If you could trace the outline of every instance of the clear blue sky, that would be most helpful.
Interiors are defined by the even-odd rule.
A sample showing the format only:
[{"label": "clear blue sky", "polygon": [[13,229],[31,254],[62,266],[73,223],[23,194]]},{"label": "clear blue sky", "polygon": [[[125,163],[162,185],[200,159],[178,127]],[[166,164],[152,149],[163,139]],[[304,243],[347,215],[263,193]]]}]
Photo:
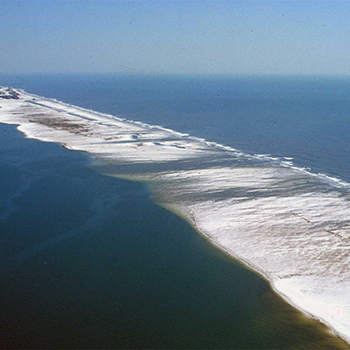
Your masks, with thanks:
[{"label": "clear blue sky", "polygon": [[278,74],[307,75],[311,74],[350,75],[350,1],[332,0],[275,1],[271,0],[241,1],[166,1],[54,1],[6,1],[0,0],[0,72],[54,72],[71,73],[94,72],[146,73],[245,74]]}]

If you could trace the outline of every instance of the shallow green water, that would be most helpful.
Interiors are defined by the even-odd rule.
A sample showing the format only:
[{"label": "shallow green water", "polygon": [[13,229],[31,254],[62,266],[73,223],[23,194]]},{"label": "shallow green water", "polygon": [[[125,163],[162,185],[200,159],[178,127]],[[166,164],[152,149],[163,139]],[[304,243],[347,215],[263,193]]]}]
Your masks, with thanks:
[{"label": "shallow green water", "polygon": [[338,348],[346,345],[326,332],[326,328],[297,311],[272,292],[267,282],[220,251],[180,218],[153,203],[145,185],[104,176],[92,168],[86,155],[66,150],[57,145],[26,139],[13,127],[0,124],[0,190],[1,276],[0,303],[1,311],[0,348],[230,348],[243,349]]}]

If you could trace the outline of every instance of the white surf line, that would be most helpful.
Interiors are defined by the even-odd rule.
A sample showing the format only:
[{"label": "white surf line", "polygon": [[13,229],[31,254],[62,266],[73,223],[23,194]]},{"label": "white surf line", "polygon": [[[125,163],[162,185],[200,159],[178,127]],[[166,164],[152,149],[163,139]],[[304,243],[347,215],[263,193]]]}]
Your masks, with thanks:
[{"label": "white surf line", "polygon": [[202,143],[210,147],[225,151],[232,155],[239,157],[241,156],[248,159],[274,162],[278,165],[293,169],[298,172],[309,175],[331,184],[333,186],[349,189],[350,187],[350,183],[336,177],[320,173],[312,172],[310,168],[296,166],[293,162],[293,157],[273,157],[269,154],[248,154],[238,150],[230,146],[225,146],[213,141],[209,141],[203,138],[193,136],[156,125],[152,125],[142,122],[129,120],[105,113],[98,112],[93,110],[71,105],[55,99],[51,98],[42,97],[36,94],[28,93],[21,89],[17,89],[16,93],[20,92],[23,96],[27,96],[32,103],[40,104],[36,101],[46,102],[43,106],[49,107],[51,105],[53,109],[60,111],[62,106],[70,110],[72,115],[77,111],[82,112],[77,115],[81,118],[89,120],[88,115],[92,115],[98,118],[105,118],[141,126],[147,128],[160,130],[169,132],[173,135],[183,138],[188,138],[193,141]]},{"label": "white surf line", "polygon": [[[232,152],[232,162],[226,165],[186,170],[171,170],[139,175],[156,183],[154,190],[160,201],[177,208],[217,245],[267,277],[274,289],[292,304],[307,313],[327,324],[339,335],[350,343],[350,246],[349,241],[350,209],[349,194],[326,190],[318,178],[289,167],[273,166],[240,165],[241,154]],[[36,97],[36,105],[32,103],[33,96],[22,92],[20,100],[0,100],[0,121],[9,124],[19,124],[18,128],[29,137],[62,144],[67,148],[87,152],[117,163],[132,164],[160,164],[171,161],[188,161],[195,158],[200,165],[200,159],[217,158],[218,148],[213,144],[162,128],[150,126],[142,123],[132,122],[53,101]]]}]

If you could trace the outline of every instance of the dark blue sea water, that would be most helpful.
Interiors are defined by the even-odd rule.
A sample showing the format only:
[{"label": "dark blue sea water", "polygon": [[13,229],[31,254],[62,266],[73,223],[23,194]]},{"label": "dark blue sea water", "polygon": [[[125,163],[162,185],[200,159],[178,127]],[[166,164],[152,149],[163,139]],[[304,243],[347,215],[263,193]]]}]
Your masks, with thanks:
[{"label": "dark blue sea water", "polygon": [[350,124],[350,78],[294,77],[227,77],[171,76],[124,76],[102,75],[84,76],[44,75],[28,76],[0,76],[0,84],[20,87],[37,94],[58,99],[72,104],[123,117],[163,126],[233,147],[251,154],[270,154],[277,157],[293,157],[295,166],[310,168],[312,172],[325,174],[350,182],[350,153],[349,146]]},{"label": "dark blue sea water", "polygon": [[[1,248],[0,252],[1,274],[0,304],[2,312],[0,332],[0,348],[234,348],[238,349],[297,348],[337,348],[344,345],[328,334],[325,327],[296,311],[275,294],[261,277],[248,270],[213,246],[182,219],[153,204],[146,188],[141,184],[103,176],[91,167],[88,156],[64,149],[57,145],[26,139],[14,127],[0,124],[0,218]],[[0,85],[9,85],[79,106],[164,126],[226,144],[250,153],[269,153],[276,156],[294,157],[297,163],[348,180],[349,165],[346,161],[346,80],[322,81],[318,91],[316,80],[178,77],[46,76],[0,77]],[[326,104],[329,87],[333,93],[328,111],[340,100],[344,107],[344,111],[338,106],[329,123],[338,127],[325,127],[326,115],[320,112]],[[308,120],[306,110],[313,111]]]}]

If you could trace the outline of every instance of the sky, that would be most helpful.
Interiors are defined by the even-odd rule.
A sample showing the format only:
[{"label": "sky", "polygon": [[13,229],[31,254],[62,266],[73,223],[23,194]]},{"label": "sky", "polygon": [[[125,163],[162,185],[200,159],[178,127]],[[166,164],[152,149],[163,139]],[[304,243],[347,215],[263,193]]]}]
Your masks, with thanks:
[{"label": "sky", "polygon": [[334,0],[288,0],[200,1],[192,0],[172,1],[168,0],[158,1],[147,0],[139,1],[82,1],[34,0],[10,1],[0,0],[0,73],[87,73],[168,74],[217,74],[232,75],[242,74],[257,75],[350,75],[350,1]]}]

